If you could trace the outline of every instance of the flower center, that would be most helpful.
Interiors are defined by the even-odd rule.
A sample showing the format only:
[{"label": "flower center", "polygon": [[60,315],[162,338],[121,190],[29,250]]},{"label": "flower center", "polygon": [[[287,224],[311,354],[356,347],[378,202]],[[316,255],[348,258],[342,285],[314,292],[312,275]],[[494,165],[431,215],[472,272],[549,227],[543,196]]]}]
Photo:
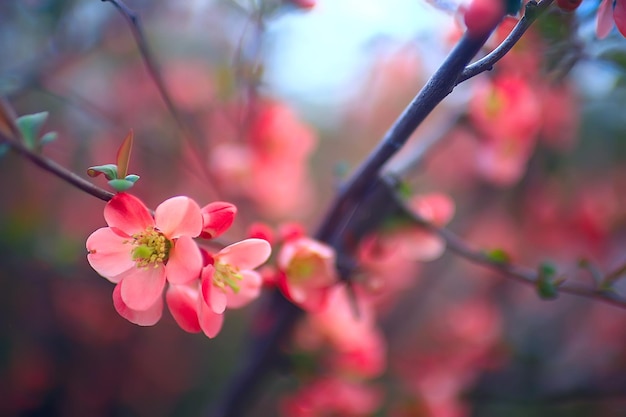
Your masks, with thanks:
[{"label": "flower center", "polygon": [[222,291],[226,291],[226,287],[230,287],[234,293],[238,293],[240,289],[239,283],[243,278],[239,271],[239,269],[228,264],[220,263],[219,262],[214,265],[215,269],[213,277],[213,284],[217,287],[221,289]]},{"label": "flower center", "polygon": [[155,268],[166,263],[168,259],[170,250],[172,246],[172,242],[165,237],[162,233],[152,227],[148,227],[145,231],[132,235],[132,241],[127,242],[135,246],[132,251],[132,258],[136,263],[137,267],[146,267],[153,265]]},{"label": "flower center", "polygon": [[302,255],[291,260],[285,271],[287,275],[292,281],[299,282],[304,282],[308,280],[323,268],[323,262],[316,254],[309,254],[305,255]]}]

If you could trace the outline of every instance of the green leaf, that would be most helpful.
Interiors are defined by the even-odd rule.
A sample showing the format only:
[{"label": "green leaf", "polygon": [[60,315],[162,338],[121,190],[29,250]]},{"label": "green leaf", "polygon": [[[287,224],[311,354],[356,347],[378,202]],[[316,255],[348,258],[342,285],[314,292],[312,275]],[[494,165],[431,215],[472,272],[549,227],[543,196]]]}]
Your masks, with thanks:
[{"label": "green leaf", "polygon": [[118,179],[118,175],[117,166],[113,164],[107,164],[105,165],[89,167],[86,173],[91,177],[96,177],[102,174],[109,180],[114,180]]},{"label": "green leaf", "polygon": [[536,284],[536,288],[539,296],[543,299],[554,299],[558,297],[558,286],[560,282],[555,282],[554,277],[557,271],[553,265],[547,263],[543,263],[539,266],[538,277]]},{"label": "green leaf", "polygon": [[124,179],[133,183],[135,183],[140,177],[138,175],[132,174],[128,174]]},{"label": "green leaf", "polygon": [[122,192],[127,190],[131,188],[134,184],[134,182],[124,179],[115,179],[108,181],[108,183],[115,191]]},{"label": "green leaf", "polygon": [[506,264],[511,262],[511,257],[507,252],[502,249],[497,248],[492,250],[486,251],[484,253],[489,259],[489,260],[493,262],[502,264]]},{"label": "green leaf", "polygon": [[116,159],[118,171],[118,178],[123,178],[127,176],[129,163],[132,149],[133,141],[134,134],[132,129],[131,129],[118,150]]},{"label": "green leaf", "polygon": [[26,147],[32,150],[36,148],[38,141],[39,133],[48,116],[48,112],[34,113],[36,114],[25,115],[17,118],[16,123]]},{"label": "green leaf", "polygon": [[4,156],[8,151],[10,148],[8,144],[4,143],[0,144],[0,157]]},{"label": "green leaf", "polygon": [[58,135],[57,132],[48,132],[42,136],[39,140],[39,144],[42,145],[52,142],[57,139]]}]

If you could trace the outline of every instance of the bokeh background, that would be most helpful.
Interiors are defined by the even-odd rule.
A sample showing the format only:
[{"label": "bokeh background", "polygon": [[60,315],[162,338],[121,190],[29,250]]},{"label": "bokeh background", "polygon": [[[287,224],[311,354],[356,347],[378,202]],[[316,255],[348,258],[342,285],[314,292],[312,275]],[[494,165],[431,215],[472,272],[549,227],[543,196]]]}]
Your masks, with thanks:
[{"label": "bokeh background", "polygon": [[[203,204],[216,200],[232,201],[239,206],[238,219],[225,239],[241,240],[252,222],[300,221],[313,232],[341,179],[365,157],[458,38],[453,5],[445,2],[320,0],[310,12],[277,2],[209,0],[128,0],[126,4],[140,14],[146,38],[184,125],[182,129],[167,109],[143,61],[126,21],[110,3],[93,0],[0,1],[0,90],[20,115],[48,111],[45,131],[58,131],[58,139],[44,147],[43,154],[85,177],[88,166],[112,163],[118,146],[131,127],[136,135],[130,171],[142,177],[132,191],[153,208],[169,196],[187,194]],[[533,266],[549,260],[571,280],[591,283],[594,274],[578,265],[583,259],[603,274],[625,265],[626,149],[625,88],[626,42],[617,32],[601,42],[594,35],[594,15],[598,2],[586,0],[576,14],[552,10],[501,69],[461,85],[420,128],[409,146],[441,139],[417,168],[406,168],[400,158],[395,163],[416,193],[444,192],[454,200],[457,209],[450,227],[478,248],[506,250],[515,262]],[[132,325],[116,314],[111,301],[112,285],[88,267],[84,243],[89,234],[104,224],[102,202],[45,173],[20,156],[5,151],[0,163],[0,416],[204,416],[222,394],[243,356],[248,323],[263,301],[228,314],[223,331],[213,340],[181,331],[168,314],[153,328]],[[367,416],[626,416],[626,309],[568,295],[541,301],[534,290],[446,253],[441,259],[402,270],[409,282],[379,311],[379,322],[387,341],[387,371],[368,383],[385,397]],[[528,65],[533,76],[522,73],[541,116],[517,174],[508,175],[485,163],[478,96],[489,80]],[[277,416],[285,398],[324,366],[305,366],[297,364],[270,377],[249,416]],[[257,167],[245,148],[257,108],[270,108],[271,134],[282,151],[274,156],[294,163]],[[523,119],[528,111],[512,107],[513,120]],[[101,177],[92,180],[105,188]]]}]

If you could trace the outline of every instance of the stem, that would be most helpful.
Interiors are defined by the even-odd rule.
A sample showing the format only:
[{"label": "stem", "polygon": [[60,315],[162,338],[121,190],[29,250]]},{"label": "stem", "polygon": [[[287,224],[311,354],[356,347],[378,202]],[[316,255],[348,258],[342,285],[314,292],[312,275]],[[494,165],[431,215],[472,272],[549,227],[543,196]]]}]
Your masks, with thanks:
[{"label": "stem", "polygon": [[197,167],[206,181],[203,181],[213,194],[217,194],[217,187],[212,183],[210,174],[206,166],[199,157],[206,153],[201,147],[193,138],[201,135],[194,135],[188,127],[170,94],[166,86],[162,75],[156,60],[148,45],[139,14],[130,8],[121,0],[100,0],[103,2],[111,2],[127,21],[148,72],[168,110],[174,119],[183,136],[190,148],[192,161]]},{"label": "stem", "polygon": [[104,201],[108,201],[115,195],[95,185],[72,172],[52,160],[32,151],[17,140],[12,140],[0,132],[0,143],[6,144],[19,154],[28,159],[36,165],[77,188],[91,195]]},{"label": "stem", "polygon": [[467,66],[457,80],[455,84],[459,84],[483,72],[491,70],[496,62],[503,58],[513,47],[519,41],[522,36],[529,28],[536,19],[546,11],[548,7],[552,4],[553,0],[543,0],[539,2],[532,0],[527,3],[525,9],[525,13],[502,43],[486,56],[472,64]]},{"label": "stem", "polygon": [[457,79],[473,56],[480,50],[489,37],[489,32],[479,37],[471,37],[465,34],[443,63],[392,126],[377,147],[356,171],[340,192],[324,219],[316,235],[319,240],[331,243],[337,238],[335,231],[342,229],[341,224],[346,221],[346,215],[353,207],[357,206],[363,195],[374,182],[384,164],[396,153],[400,150],[415,130],[438,104],[451,92],[457,84]]}]

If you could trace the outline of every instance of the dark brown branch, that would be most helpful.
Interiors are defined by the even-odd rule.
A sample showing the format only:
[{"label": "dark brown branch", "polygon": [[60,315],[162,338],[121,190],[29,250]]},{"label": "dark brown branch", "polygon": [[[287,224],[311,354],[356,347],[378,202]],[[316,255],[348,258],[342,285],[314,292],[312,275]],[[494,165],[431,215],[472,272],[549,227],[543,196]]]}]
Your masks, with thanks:
[{"label": "dark brown branch", "polygon": [[485,71],[490,71],[496,63],[506,55],[520,39],[524,33],[528,30],[534,21],[545,12],[554,0],[543,0],[538,2],[530,0],[525,7],[525,13],[502,43],[486,56],[465,68],[465,69],[456,81],[457,85]]},{"label": "dark brown branch", "polygon": [[[413,214],[407,208],[406,213],[412,215],[415,222],[440,236],[446,243],[447,249],[471,262],[482,265],[523,283],[531,285],[536,287],[540,279],[540,274],[537,270],[507,262],[502,262],[494,259],[484,252],[474,249],[458,236],[446,228],[441,228],[428,223]],[[624,308],[626,308],[626,299],[616,293],[606,289],[600,288],[592,288],[579,284],[567,282],[557,286],[556,291],[599,300]]]},{"label": "dark brown branch", "polygon": [[26,158],[36,165],[48,172],[79,189],[91,195],[104,201],[108,201],[115,195],[95,185],[60,165],[52,160],[32,151],[24,145],[21,141],[11,139],[0,132],[0,144],[6,144],[17,153]]},{"label": "dark brown branch", "polygon": [[193,138],[200,136],[193,134],[191,130],[184,121],[183,117],[175,104],[166,86],[159,67],[153,53],[150,49],[140,19],[139,14],[129,7],[121,0],[100,0],[103,2],[111,2],[123,16],[128,24],[149,74],[155,85],[169,112],[174,119],[184,138],[192,150],[191,155],[193,162],[197,167],[204,178],[204,182],[210,190],[216,194],[216,186],[212,184],[211,177],[206,166],[202,161],[200,156],[205,153]]}]

